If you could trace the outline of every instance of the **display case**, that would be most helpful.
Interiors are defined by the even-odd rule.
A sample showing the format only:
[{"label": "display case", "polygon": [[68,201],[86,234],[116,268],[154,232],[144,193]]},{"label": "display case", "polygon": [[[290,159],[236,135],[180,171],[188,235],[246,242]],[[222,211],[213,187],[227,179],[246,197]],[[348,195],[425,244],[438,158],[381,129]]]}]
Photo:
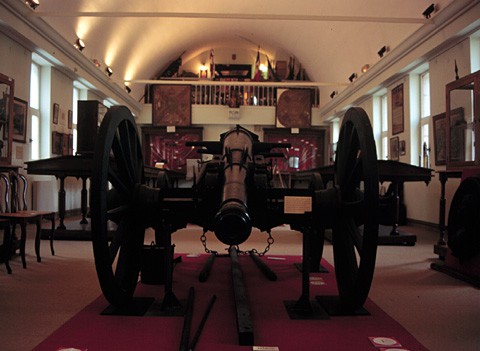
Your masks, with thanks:
[{"label": "display case", "polygon": [[84,101],[78,101],[77,136],[77,153],[82,155],[93,154],[95,147],[95,142],[97,138],[99,127],[108,109],[101,103],[95,100],[86,100]]},{"label": "display case", "polygon": [[446,163],[447,169],[455,169],[476,168],[480,167],[480,144],[476,143],[476,140],[480,140],[480,127],[479,123],[480,113],[480,71],[478,71],[458,79],[446,85],[446,122],[445,126],[446,130]]}]

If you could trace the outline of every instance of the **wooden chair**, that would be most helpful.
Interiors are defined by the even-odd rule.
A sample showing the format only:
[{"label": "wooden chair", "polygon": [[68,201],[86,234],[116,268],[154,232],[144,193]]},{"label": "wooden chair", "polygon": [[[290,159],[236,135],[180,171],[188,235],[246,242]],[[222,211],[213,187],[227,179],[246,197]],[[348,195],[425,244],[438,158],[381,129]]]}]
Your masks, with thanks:
[{"label": "wooden chair", "polygon": [[[53,243],[55,227],[55,212],[51,211],[44,211],[28,210],[26,197],[28,184],[26,177],[16,172],[11,171],[9,174],[9,186],[11,193],[11,198],[10,211],[8,211],[8,195],[6,198],[6,210],[4,213],[0,213],[0,219],[8,220],[12,226],[11,238],[15,236],[15,228],[17,224],[20,225],[21,230],[21,234],[19,247],[23,268],[26,268],[25,250],[26,242],[26,227],[28,223],[36,223],[35,249],[37,262],[41,262],[40,249],[40,243],[42,227],[42,220],[47,218],[51,223],[51,231],[49,236],[51,252],[54,255]],[[22,183],[20,187],[20,179]],[[5,180],[4,176],[1,177]]]}]

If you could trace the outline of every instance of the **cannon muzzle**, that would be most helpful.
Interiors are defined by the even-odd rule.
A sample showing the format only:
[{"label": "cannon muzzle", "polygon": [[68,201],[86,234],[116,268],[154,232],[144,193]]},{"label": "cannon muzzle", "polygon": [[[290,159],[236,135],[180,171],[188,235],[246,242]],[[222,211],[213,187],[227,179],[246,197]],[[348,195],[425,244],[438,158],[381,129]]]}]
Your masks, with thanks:
[{"label": "cannon muzzle", "polygon": [[220,241],[228,245],[238,245],[247,240],[251,232],[252,226],[247,207],[247,188],[246,184],[248,169],[248,163],[252,162],[253,142],[254,142],[252,134],[247,130],[237,126],[237,128],[223,135],[223,152],[222,156],[224,163],[224,180],[221,206],[215,217],[214,226],[214,230],[215,234]]},{"label": "cannon muzzle", "polygon": [[246,208],[243,204],[233,201],[225,203],[215,217],[215,235],[220,241],[228,245],[239,245],[248,239],[252,229],[252,225],[248,214]]}]

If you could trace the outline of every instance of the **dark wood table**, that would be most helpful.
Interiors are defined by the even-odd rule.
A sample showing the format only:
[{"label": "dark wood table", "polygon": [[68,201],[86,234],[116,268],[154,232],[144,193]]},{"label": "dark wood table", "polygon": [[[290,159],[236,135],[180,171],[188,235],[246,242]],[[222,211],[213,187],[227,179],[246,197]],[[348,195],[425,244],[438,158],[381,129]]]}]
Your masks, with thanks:
[{"label": "dark wood table", "polygon": [[[87,216],[88,207],[87,200],[87,179],[91,177],[93,166],[93,154],[84,154],[86,155],[62,156],[26,162],[28,174],[45,175],[51,175],[60,180],[60,187],[58,193],[59,223],[56,233],[56,237],[66,231],[82,233],[89,230]],[[65,223],[66,205],[65,179],[68,177],[74,177],[82,180],[81,201],[81,213],[82,217],[79,224],[72,223],[71,228],[67,228]],[[145,177],[147,181],[152,182],[156,180],[159,170],[153,167],[146,166],[144,169],[145,173]],[[168,172],[169,179],[178,180],[181,175],[174,172]]]},{"label": "dark wood table", "polygon": [[[394,208],[394,223],[389,235],[379,235],[379,245],[414,245],[416,241],[416,236],[408,233],[400,233],[398,229],[399,223],[399,214],[400,206],[399,187],[405,182],[416,182],[423,181],[428,185],[432,177],[432,169],[420,167],[396,161],[388,160],[378,160],[379,181],[382,183],[388,181],[392,183],[393,189],[393,195],[395,203]],[[299,173],[295,176],[301,178],[310,173],[319,171],[325,184],[329,182],[334,182],[334,165],[321,167]]]}]

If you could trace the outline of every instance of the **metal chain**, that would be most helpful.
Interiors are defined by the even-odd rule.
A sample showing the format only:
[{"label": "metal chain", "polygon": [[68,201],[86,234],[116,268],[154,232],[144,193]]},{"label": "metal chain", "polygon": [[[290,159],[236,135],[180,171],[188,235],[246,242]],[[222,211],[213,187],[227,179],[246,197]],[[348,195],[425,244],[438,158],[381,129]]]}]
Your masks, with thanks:
[{"label": "metal chain", "polygon": [[212,254],[212,253],[216,255],[217,253],[217,251],[208,249],[206,243],[207,239],[205,233],[206,235],[207,230],[204,229],[203,233],[200,238],[201,241],[204,248],[205,253]]},{"label": "metal chain", "polygon": [[[270,250],[270,246],[274,244],[274,240],[271,234],[271,230],[267,230],[268,237],[267,240],[267,244],[263,252],[259,252],[257,251],[259,250],[255,249],[244,251],[240,250],[238,245],[234,245],[238,253],[238,254],[245,255],[252,253],[254,253],[258,255],[259,256],[263,256]],[[207,245],[206,230],[204,230],[200,238],[201,241],[204,248],[205,253],[212,254],[212,253],[216,255],[218,252],[217,251],[208,249]]]},{"label": "metal chain", "polygon": [[254,253],[258,255],[259,256],[264,256],[270,249],[271,245],[273,245],[274,241],[273,236],[272,238],[271,231],[269,230],[267,230],[268,237],[267,241],[267,245],[262,253],[257,251],[259,250],[253,249],[249,251],[245,251],[245,254],[250,253]]}]

